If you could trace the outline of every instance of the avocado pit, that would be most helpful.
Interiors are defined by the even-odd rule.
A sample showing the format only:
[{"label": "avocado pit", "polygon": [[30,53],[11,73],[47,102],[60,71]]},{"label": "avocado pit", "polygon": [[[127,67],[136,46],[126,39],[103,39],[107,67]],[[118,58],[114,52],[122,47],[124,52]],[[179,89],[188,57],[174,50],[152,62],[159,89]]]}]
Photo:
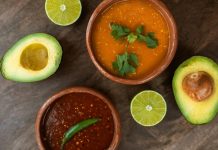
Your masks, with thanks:
[{"label": "avocado pit", "polygon": [[48,60],[48,52],[47,48],[43,45],[41,44],[35,43],[26,47],[23,51],[20,58],[20,62],[23,68],[34,71],[38,71],[41,70],[47,66]]},{"label": "avocado pit", "polygon": [[203,71],[198,71],[200,72],[196,72],[188,74],[183,80],[182,85],[183,89],[187,95],[191,97],[193,100],[197,101],[201,101],[205,100],[212,95],[213,91],[214,82],[213,81],[212,77],[207,73]]}]

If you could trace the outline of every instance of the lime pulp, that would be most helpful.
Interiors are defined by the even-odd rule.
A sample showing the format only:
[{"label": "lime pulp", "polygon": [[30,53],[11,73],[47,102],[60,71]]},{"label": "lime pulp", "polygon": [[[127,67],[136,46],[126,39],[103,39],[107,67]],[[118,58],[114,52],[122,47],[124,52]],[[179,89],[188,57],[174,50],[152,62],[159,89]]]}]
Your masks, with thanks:
[{"label": "lime pulp", "polygon": [[56,24],[61,26],[65,26],[70,25],[77,21],[81,14],[82,7],[81,2],[80,0],[46,0],[45,5],[45,10],[48,17],[52,22]]},{"label": "lime pulp", "polygon": [[148,90],[147,91],[143,91],[136,95],[133,99],[130,106],[131,114],[134,120],[138,123],[143,126],[152,126],[156,125],[162,121],[166,114],[167,108],[167,107],[166,103],[163,97],[158,93],[154,91]]}]

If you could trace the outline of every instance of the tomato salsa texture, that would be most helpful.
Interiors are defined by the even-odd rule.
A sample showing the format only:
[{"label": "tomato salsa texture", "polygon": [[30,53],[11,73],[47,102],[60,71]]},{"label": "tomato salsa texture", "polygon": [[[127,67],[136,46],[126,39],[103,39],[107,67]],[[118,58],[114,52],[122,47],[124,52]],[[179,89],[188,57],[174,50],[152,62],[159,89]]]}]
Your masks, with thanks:
[{"label": "tomato salsa texture", "polygon": [[110,108],[101,100],[97,97],[87,93],[71,93],[60,98],[51,106],[45,114],[43,121],[41,124],[41,133],[43,141],[46,146],[46,149],[60,150],[61,145],[61,141],[63,137],[65,132],[71,127],[81,121],[90,118],[100,118],[101,120],[95,124],[81,131],[74,136],[65,146],[65,150],[103,150],[108,148],[113,138],[114,132],[114,123],[112,114]]},{"label": "tomato salsa texture", "polygon": [[141,25],[144,26],[144,32],[153,32],[158,41],[158,46],[152,49],[147,47],[145,43],[138,41],[136,41],[128,45],[128,52],[136,54],[138,58],[139,64],[137,68],[135,73],[130,74],[125,78],[130,78],[135,79],[140,78],[147,74],[152,72],[154,68],[158,67],[158,66],[166,55],[167,53],[169,42],[169,31],[168,26],[165,20],[154,4],[148,1],[142,0],[126,0],[114,4],[109,8],[100,14],[97,19],[93,27],[92,40],[92,47],[94,51],[96,57],[100,64],[109,72],[113,74],[117,75],[117,73],[114,69],[112,64],[115,60],[118,55],[125,53],[126,49],[126,43],[122,41],[114,39],[111,34],[110,23],[116,23],[128,27],[131,31],[135,31],[136,28]]}]

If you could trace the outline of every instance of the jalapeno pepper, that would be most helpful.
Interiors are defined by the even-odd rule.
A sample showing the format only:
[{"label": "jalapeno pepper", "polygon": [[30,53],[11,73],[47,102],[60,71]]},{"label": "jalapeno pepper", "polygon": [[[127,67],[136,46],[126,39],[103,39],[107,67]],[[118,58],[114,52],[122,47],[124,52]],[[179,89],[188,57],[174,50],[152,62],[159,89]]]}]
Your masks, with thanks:
[{"label": "jalapeno pepper", "polygon": [[84,129],[98,122],[99,121],[101,120],[98,118],[92,118],[90,119],[84,120],[74,125],[67,131],[66,131],[62,140],[61,146],[61,150],[63,150],[66,143],[69,142],[74,135]]}]

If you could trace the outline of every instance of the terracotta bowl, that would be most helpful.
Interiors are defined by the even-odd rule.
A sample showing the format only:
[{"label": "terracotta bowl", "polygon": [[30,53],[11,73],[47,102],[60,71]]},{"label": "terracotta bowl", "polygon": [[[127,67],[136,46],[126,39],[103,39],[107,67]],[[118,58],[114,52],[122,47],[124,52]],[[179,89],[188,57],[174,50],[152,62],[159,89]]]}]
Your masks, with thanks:
[{"label": "terracotta bowl", "polygon": [[89,55],[90,55],[91,59],[100,72],[105,76],[110,79],[114,81],[119,83],[133,85],[142,84],[156,77],[157,76],[166,69],[171,62],[176,52],[178,38],[177,37],[177,30],[175,22],[173,17],[170,12],[167,8],[164,3],[163,3],[159,0],[148,0],[152,3],[153,3],[165,19],[169,28],[170,37],[168,51],[165,58],[163,59],[161,63],[158,67],[154,68],[152,72],[140,78],[136,79],[127,79],[114,75],[109,72],[100,64],[95,56],[94,50],[92,48],[92,43],[91,39],[92,35],[92,29],[95,22],[98,17],[99,14],[104,11],[108,8],[113,4],[119,2],[124,1],[126,0],[105,0],[100,4],[98,6],[93,13],[90,19],[87,27],[86,36],[86,43]]},{"label": "terracotta bowl", "polygon": [[67,89],[66,89],[60,92],[59,92],[47,100],[40,109],[37,115],[36,121],[35,124],[35,130],[37,143],[40,150],[45,150],[45,147],[42,140],[42,136],[40,130],[40,126],[41,122],[43,119],[44,115],[49,107],[57,100],[61,97],[68,94],[73,93],[87,93],[95,96],[102,100],[110,109],[113,117],[114,123],[114,135],[111,143],[108,149],[109,150],[116,150],[118,147],[120,141],[121,135],[120,123],[120,119],[117,111],[107,98],[103,95],[96,91],[89,88],[81,87],[75,87]]}]

